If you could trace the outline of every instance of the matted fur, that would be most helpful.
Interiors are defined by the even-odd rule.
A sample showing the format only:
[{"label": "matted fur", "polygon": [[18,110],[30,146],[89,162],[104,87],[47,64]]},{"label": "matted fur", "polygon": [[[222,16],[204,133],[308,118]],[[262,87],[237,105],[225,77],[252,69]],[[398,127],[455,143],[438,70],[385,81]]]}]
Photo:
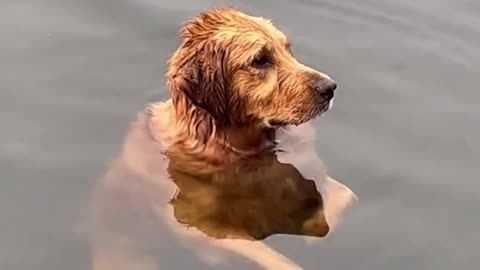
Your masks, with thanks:
[{"label": "matted fur", "polygon": [[284,126],[301,124],[327,111],[332,97],[324,98],[315,87],[324,81],[331,81],[330,77],[301,63],[293,56],[290,42],[286,35],[277,28],[267,19],[251,16],[231,8],[210,10],[189,21],[180,32],[181,44],[171,57],[167,74],[167,81],[171,94],[177,129],[176,142],[194,147],[203,146],[200,151],[205,151],[205,147],[215,147],[215,153],[226,147],[228,151],[237,150],[244,153],[255,153],[274,143],[276,129]]},{"label": "matted fur", "polygon": [[[233,239],[218,241],[207,237],[197,230],[179,227],[170,207],[166,202],[178,188],[167,171],[173,161],[184,172],[194,175],[214,175],[241,159],[245,160],[277,146],[285,151],[278,151],[276,166],[261,166],[258,162],[254,162],[258,174],[249,177],[240,171],[234,173],[244,181],[257,181],[265,186],[271,182],[261,182],[263,175],[277,175],[280,162],[299,169],[281,172],[283,178],[275,182],[275,189],[264,188],[264,195],[280,194],[283,187],[292,189],[291,180],[304,184],[303,174],[319,183],[323,199],[322,204],[317,199],[318,211],[301,226],[304,232],[320,232],[317,236],[324,236],[334,228],[345,211],[357,198],[349,188],[327,175],[313,148],[314,128],[306,122],[328,110],[332,96],[321,95],[317,85],[331,80],[328,76],[298,62],[293,55],[288,38],[268,20],[250,16],[230,8],[210,10],[189,21],[181,31],[182,44],[170,59],[167,80],[172,99],[150,105],[131,126],[127,133],[122,152],[115,160],[97,185],[92,205],[90,241],[92,256],[92,269],[97,270],[156,270],[165,268],[156,256],[162,252],[175,241],[192,249],[196,245],[199,258],[210,247],[220,248],[248,258],[269,270],[297,270],[302,268],[261,242]],[[223,234],[221,228],[213,227],[208,231],[214,235]],[[198,191],[201,200],[212,198],[211,194]],[[291,125],[301,125],[291,130],[286,127]],[[273,229],[266,225],[267,232]],[[315,186],[310,187],[317,194]],[[232,180],[224,176],[225,181]]]}]

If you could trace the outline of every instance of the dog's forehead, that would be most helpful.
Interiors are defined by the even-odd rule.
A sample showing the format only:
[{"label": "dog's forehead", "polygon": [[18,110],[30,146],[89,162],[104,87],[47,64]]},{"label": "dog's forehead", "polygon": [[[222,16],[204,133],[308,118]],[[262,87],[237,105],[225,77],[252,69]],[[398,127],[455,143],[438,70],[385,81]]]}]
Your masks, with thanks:
[{"label": "dog's forehead", "polygon": [[286,35],[275,26],[273,22],[269,19],[244,13],[238,10],[229,8],[222,9],[214,9],[204,12],[199,16],[191,21],[186,27],[184,33],[191,36],[198,36],[212,34],[214,39],[221,40],[230,40],[236,36],[249,37],[241,40],[248,40],[257,39],[266,43],[275,43],[288,44],[288,39]]},{"label": "dog's forehead", "polygon": [[288,43],[288,37],[280,30],[275,26],[272,20],[262,17],[257,17],[245,14],[240,12],[239,15],[245,19],[251,22],[251,23],[246,24],[247,28],[251,27],[250,31],[255,31],[270,41],[278,41],[282,43]]}]

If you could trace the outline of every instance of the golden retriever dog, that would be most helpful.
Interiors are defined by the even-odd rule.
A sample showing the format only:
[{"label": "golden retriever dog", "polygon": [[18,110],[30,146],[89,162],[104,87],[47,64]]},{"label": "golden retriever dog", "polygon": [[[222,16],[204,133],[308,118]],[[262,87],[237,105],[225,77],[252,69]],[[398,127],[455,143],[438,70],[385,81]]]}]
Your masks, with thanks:
[{"label": "golden retriever dog", "polygon": [[[201,269],[201,263],[196,262],[195,258],[209,265],[206,269],[219,268],[232,253],[254,261],[265,269],[302,269],[299,265],[273,250],[261,240],[273,234],[292,234],[312,238],[321,238],[332,232],[347,208],[357,199],[349,188],[328,176],[324,166],[314,151],[314,130],[308,121],[327,112],[334,97],[336,83],[327,75],[301,63],[293,56],[289,38],[267,19],[251,16],[231,8],[208,10],[186,24],[180,34],[183,43],[170,58],[167,82],[171,95],[171,99],[149,105],[141,112],[128,131],[121,154],[114,161],[96,187],[90,219],[90,238],[93,270],[105,270]],[[174,258],[182,258],[173,263]]]}]

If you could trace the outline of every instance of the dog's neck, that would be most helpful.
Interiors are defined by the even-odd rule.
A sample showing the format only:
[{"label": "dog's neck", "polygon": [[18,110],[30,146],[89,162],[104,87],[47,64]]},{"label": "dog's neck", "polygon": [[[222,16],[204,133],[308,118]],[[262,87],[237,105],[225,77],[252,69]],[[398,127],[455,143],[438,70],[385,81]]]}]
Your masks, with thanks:
[{"label": "dog's neck", "polygon": [[244,156],[255,155],[267,149],[272,149],[275,145],[275,129],[269,129],[253,126],[244,126],[242,127],[228,127],[217,132],[217,136],[215,136],[214,141],[228,150]]},{"label": "dog's neck", "polygon": [[152,104],[147,111],[149,115],[149,126],[152,137],[163,144],[166,149],[179,148],[184,152],[188,152],[204,159],[205,158],[222,163],[248,156],[255,155],[275,147],[275,136],[276,130],[253,125],[226,127],[219,128],[212,117],[205,112],[201,111],[196,111],[198,108],[179,107],[179,104],[173,104],[172,99],[165,102]]}]

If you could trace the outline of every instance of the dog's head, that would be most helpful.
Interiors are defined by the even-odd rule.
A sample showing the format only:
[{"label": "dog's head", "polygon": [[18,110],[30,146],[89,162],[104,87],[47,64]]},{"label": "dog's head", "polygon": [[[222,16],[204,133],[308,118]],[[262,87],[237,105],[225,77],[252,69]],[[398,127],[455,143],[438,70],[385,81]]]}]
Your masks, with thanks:
[{"label": "dog's head", "polygon": [[[215,9],[203,13],[186,24],[180,33],[183,41],[180,47],[170,59],[170,66],[167,77],[175,107],[179,105],[180,97],[187,98],[180,106],[184,106],[186,102],[211,116],[216,125],[220,127],[255,125],[270,127],[301,124],[328,110],[337,84],[328,76],[301,63],[293,56],[287,36],[266,19],[250,16],[233,9]],[[188,113],[190,109],[184,109],[184,113]]]}]

